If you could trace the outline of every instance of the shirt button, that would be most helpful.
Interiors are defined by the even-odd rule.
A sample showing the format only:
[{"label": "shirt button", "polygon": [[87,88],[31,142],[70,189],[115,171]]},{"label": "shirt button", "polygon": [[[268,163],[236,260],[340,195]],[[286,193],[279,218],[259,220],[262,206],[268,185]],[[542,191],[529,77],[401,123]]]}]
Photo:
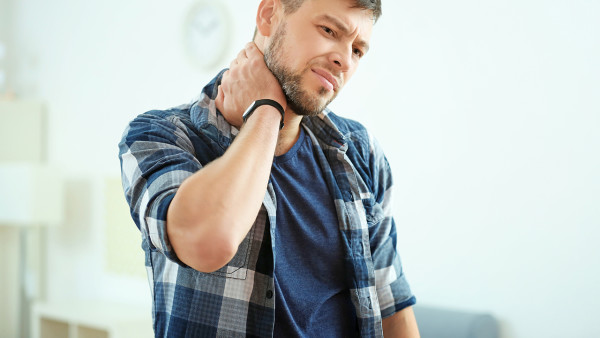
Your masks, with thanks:
[{"label": "shirt button", "polygon": [[351,191],[346,191],[346,194],[347,200],[352,202],[353,200],[354,202],[354,197]]},{"label": "shirt button", "polygon": [[271,290],[267,290],[266,295],[267,298],[270,299],[273,297],[273,291]]}]

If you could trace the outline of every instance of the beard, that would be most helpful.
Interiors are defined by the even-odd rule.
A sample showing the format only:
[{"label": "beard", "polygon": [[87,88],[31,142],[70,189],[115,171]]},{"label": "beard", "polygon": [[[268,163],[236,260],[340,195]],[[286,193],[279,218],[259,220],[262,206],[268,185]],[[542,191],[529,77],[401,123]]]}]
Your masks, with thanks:
[{"label": "beard", "polygon": [[268,68],[276,78],[281,86],[287,101],[287,106],[298,115],[305,116],[315,116],[322,112],[333,99],[338,95],[335,91],[333,95],[329,100],[323,100],[328,91],[322,86],[315,95],[302,88],[302,76],[309,68],[302,71],[295,72],[284,64],[283,57],[284,48],[283,44],[286,33],[286,25],[284,21],[278,28],[274,34],[271,43],[266,49],[264,55],[265,62]]}]

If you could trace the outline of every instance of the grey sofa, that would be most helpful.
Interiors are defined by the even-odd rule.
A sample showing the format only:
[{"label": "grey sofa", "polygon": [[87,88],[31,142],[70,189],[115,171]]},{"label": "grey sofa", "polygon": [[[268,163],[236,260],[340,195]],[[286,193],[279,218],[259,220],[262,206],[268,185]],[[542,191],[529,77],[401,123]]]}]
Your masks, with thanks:
[{"label": "grey sofa", "polygon": [[497,320],[489,314],[483,313],[474,313],[458,311],[429,306],[415,305],[414,310],[422,338],[499,338],[499,325]]}]

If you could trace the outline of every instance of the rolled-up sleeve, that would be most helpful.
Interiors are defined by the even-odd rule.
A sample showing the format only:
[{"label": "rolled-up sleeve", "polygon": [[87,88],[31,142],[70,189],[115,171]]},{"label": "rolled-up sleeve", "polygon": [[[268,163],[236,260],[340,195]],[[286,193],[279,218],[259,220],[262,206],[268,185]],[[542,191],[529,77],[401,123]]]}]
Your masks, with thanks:
[{"label": "rolled-up sleeve", "polygon": [[375,272],[376,289],[382,318],[387,317],[403,309],[416,303],[416,299],[411,290],[403,270],[401,261],[397,246],[397,234],[396,225],[393,217],[392,196],[392,174],[390,166],[381,148],[375,139],[371,137],[370,162],[372,182],[371,182],[375,200],[375,208],[379,215],[374,223],[369,227],[371,251]]},{"label": "rolled-up sleeve", "polygon": [[151,250],[158,250],[171,260],[185,266],[177,257],[168,239],[166,228],[167,210],[177,190],[184,180],[203,167],[194,156],[194,147],[186,131],[186,127],[176,116],[164,117],[158,112],[148,112],[137,117],[130,123],[124,132],[119,147],[119,156],[121,164],[122,182],[126,199],[130,207],[131,216],[142,233],[143,239],[148,241]]}]

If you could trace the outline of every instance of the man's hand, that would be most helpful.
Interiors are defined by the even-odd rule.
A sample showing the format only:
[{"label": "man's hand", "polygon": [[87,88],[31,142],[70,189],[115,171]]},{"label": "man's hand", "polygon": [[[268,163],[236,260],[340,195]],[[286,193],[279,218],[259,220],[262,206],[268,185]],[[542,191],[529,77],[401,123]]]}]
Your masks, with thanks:
[{"label": "man's hand", "polygon": [[264,57],[254,42],[250,42],[245,47],[231,63],[229,70],[224,73],[218,90],[218,94],[215,102],[217,108],[223,115],[227,121],[238,128],[243,124],[242,115],[252,102],[259,99],[271,99],[277,101],[285,110],[287,103],[284,94],[277,80],[267,67],[264,61]]}]

